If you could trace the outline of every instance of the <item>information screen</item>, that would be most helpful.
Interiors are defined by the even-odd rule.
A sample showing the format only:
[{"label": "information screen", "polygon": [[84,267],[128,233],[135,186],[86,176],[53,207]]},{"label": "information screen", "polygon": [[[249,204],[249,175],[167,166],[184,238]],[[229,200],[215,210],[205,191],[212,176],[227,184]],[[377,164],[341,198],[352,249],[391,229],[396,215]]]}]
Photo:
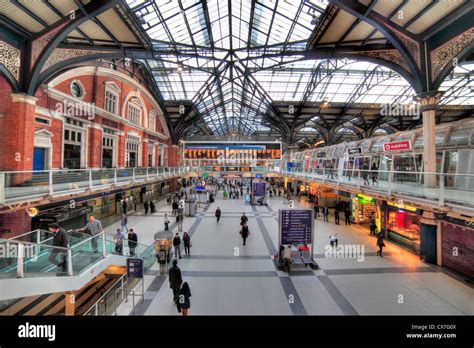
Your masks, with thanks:
[{"label": "information screen", "polygon": [[265,196],[266,185],[265,182],[255,182],[257,183],[253,183],[253,192],[254,196],[263,197]]},{"label": "information screen", "polygon": [[280,220],[281,244],[312,244],[312,229],[313,225],[312,210],[307,209],[303,210],[289,209],[280,209],[279,213],[280,215]]},{"label": "information screen", "polygon": [[127,277],[130,278],[143,278],[143,259],[129,258],[127,260]]},{"label": "information screen", "polygon": [[281,159],[281,143],[277,142],[269,143],[222,143],[218,144],[209,142],[184,142],[183,147],[183,153],[184,159],[200,159],[223,160],[276,160]]}]

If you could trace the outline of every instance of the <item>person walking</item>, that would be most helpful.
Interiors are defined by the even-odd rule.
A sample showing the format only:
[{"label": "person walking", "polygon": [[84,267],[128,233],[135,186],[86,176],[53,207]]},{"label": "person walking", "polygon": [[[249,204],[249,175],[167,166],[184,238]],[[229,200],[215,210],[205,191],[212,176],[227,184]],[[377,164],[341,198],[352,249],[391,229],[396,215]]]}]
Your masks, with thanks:
[{"label": "person walking", "polygon": [[329,222],[329,211],[327,206],[325,206],[321,209],[323,209],[324,220],[325,222]]},{"label": "person walking", "polygon": [[217,223],[219,223],[221,216],[221,212],[220,207],[217,207],[216,212],[215,210],[215,215],[217,219]]},{"label": "person walking", "polygon": [[121,229],[117,229],[115,235],[114,233],[114,238],[116,241],[115,248],[115,252],[121,255],[122,255],[123,251],[123,242],[125,238],[125,236],[122,232]]},{"label": "person walking", "polygon": [[385,247],[384,238],[383,234],[384,233],[380,232],[377,237],[377,243],[376,243],[379,248],[379,249],[376,254],[382,257],[383,257],[382,253],[383,251],[383,247]]},{"label": "person walking", "polygon": [[181,259],[181,249],[180,251],[181,238],[179,237],[179,233],[176,233],[175,237],[174,237],[172,242],[173,242],[174,251],[175,259],[179,254],[179,259]]},{"label": "person walking", "polygon": [[178,230],[179,232],[183,232],[183,227],[184,215],[181,213],[180,212],[177,216],[177,220]]},{"label": "person walking", "polygon": [[293,259],[291,247],[289,244],[286,249],[285,247],[282,254],[283,266],[283,271],[288,273],[289,274],[290,273],[291,265]]},{"label": "person walking", "polygon": [[337,248],[338,244],[338,240],[336,236],[334,235],[332,235],[328,238],[330,239],[330,243],[331,247],[335,247],[334,246]]},{"label": "person walking", "polygon": [[148,213],[149,208],[149,204],[148,201],[145,201],[143,206],[144,206],[145,215],[149,214]]},{"label": "person walking", "polygon": [[375,214],[372,214],[369,227],[370,227],[370,235],[374,235],[375,237],[376,233],[376,229],[377,229],[376,223]]},{"label": "person walking", "polygon": [[248,218],[245,214],[244,212],[243,215],[241,217],[241,224],[240,222],[241,226],[242,226],[248,222]]},{"label": "person walking", "polygon": [[376,164],[374,163],[373,162],[371,169],[371,176],[374,187],[376,183],[378,185],[379,184],[378,181],[377,177],[378,173],[378,168]]},{"label": "person walking", "polygon": [[241,234],[243,240],[243,244],[245,247],[246,243],[246,240],[248,237],[250,233],[249,234],[249,229],[246,222],[242,225],[242,226],[240,234]]},{"label": "person walking", "polygon": [[178,266],[178,262],[175,258],[175,260],[173,260],[173,265],[169,270],[168,274],[169,278],[170,286],[173,292],[173,300],[176,304],[178,294],[183,281],[182,282],[182,277],[181,272]]},{"label": "person walking", "polygon": [[103,232],[103,228],[100,221],[95,219],[95,218],[92,214],[89,218],[89,221],[83,228],[74,230],[77,232],[84,232],[87,230],[91,235],[96,237],[91,239],[91,245],[94,253],[98,252],[97,248],[97,244],[98,234],[99,234]]},{"label": "person walking", "polygon": [[336,206],[334,215],[335,217],[335,224],[338,225],[340,224],[339,213],[339,208],[337,207]]},{"label": "person walking", "polygon": [[345,225],[351,225],[350,216],[351,218],[351,211],[347,208],[346,208],[344,213],[345,215]]},{"label": "person walking", "polygon": [[125,215],[127,212],[127,203],[125,199],[122,201],[122,211]]},{"label": "person walking", "polygon": [[178,299],[177,304],[178,312],[182,312],[183,316],[188,316],[190,305],[190,301],[191,293],[190,288],[187,282],[184,282],[181,287],[178,294]]},{"label": "person walking", "polygon": [[165,213],[164,218],[165,231],[168,231],[169,229],[169,225],[170,221],[168,217],[167,213]]},{"label": "person walking", "polygon": [[319,207],[316,203],[314,206],[314,215],[316,220],[318,219],[319,215]]},{"label": "person walking", "polygon": [[124,229],[126,229],[128,234],[129,229],[128,231],[128,229],[127,222],[128,224],[128,219],[127,214],[123,213],[125,214],[122,214],[121,221],[121,232],[124,233]]},{"label": "person walking", "polygon": [[188,256],[190,256],[190,249],[192,245],[191,244],[191,239],[188,233],[186,232],[184,232],[183,237],[183,241],[185,253]]},{"label": "person walking", "polygon": [[173,216],[177,214],[178,208],[178,204],[176,200],[174,200],[172,204],[172,214]]},{"label": "person walking", "polygon": [[[53,248],[52,249],[51,253],[48,259],[49,262],[56,265],[61,269],[58,273],[62,272],[63,273],[67,272],[67,249]],[[54,247],[68,248],[68,236],[65,230],[60,227],[57,223],[54,223],[49,226],[49,231],[54,234],[52,245]],[[57,256],[59,255],[60,262],[58,264]]]},{"label": "person walking", "polygon": [[156,207],[153,201],[150,201],[150,213],[152,214],[156,212]]},{"label": "person walking", "polygon": [[135,250],[137,246],[138,239],[137,235],[132,228],[128,231],[128,236],[127,236],[130,253],[131,256],[135,256]]}]

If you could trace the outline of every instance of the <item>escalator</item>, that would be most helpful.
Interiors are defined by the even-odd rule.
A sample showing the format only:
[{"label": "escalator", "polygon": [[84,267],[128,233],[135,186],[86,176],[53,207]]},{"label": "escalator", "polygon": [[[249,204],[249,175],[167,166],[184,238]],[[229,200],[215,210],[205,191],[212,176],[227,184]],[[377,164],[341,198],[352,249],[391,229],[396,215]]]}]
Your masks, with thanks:
[{"label": "escalator", "polygon": [[[0,302],[0,315],[31,316],[53,316],[64,315],[65,311],[65,294],[62,292],[32,296],[23,298]],[[79,290],[74,291],[75,297],[75,315],[82,315],[106,293],[120,282],[120,275],[102,273],[89,282]]]},{"label": "escalator", "polygon": [[[115,242],[112,237],[103,233],[93,237],[87,234],[69,232],[69,248],[60,248],[51,246],[52,238],[44,231],[40,231],[43,236],[34,243],[27,241],[29,237],[24,235],[20,238],[7,240],[1,238],[0,243],[8,247],[15,246],[19,250],[25,247],[31,248],[36,252],[32,254],[25,250],[22,257],[12,257],[4,260],[0,267],[0,301],[21,297],[29,297],[59,292],[72,291],[81,288],[99,274],[112,265],[121,266],[126,266],[127,256],[115,254]],[[137,244],[136,257],[143,258],[145,270],[149,269],[156,261],[154,244],[150,245]],[[67,255],[67,272],[62,272],[55,263],[49,261],[52,252],[57,252],[63,255]],[[44,299],[35,298],[41,303]],[[57,260],[61,259],[58,255]],[[31,233],[40,233],[36,231]]]}]

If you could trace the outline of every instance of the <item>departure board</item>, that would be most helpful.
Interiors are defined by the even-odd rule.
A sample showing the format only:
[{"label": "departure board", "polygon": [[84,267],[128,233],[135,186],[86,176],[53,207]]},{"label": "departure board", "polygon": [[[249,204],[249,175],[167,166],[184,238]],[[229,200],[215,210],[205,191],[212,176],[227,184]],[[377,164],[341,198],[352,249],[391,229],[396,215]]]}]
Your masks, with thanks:
[{"label": "departure board", "polygon": [[279,216],[281,239],[281,244],[312,244],[313,211],[309,209],[302,210],[292,209],[279,209]]},{"label": "departure board", "polygon": [[201,142],[183,142],[183,155],[185,160],[194,159],[225,160],[277,160],[281,159],[281,142],[265,143],[250,143],[245,142],[239,143],[223,143]]}]

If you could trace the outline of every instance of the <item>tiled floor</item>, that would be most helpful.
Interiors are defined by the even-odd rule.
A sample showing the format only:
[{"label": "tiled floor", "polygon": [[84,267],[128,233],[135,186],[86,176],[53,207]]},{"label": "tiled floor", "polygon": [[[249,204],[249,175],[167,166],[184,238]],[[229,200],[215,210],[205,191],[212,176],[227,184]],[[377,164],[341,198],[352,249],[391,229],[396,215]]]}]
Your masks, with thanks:
[{"label": "tiled floor", "polygon": [[[331,218],[329,224],[320,220],[315,221],[315,258],[321,268],[314,271],[304,269],[288,275],[276,269],[271,258],[278,245],[277,224],[277,211],[285,206],[283,200],[278,198],[270,199],[269,207],[252,207],[244,204],[244,200],[224,200],[220,194],[215,202],[200,209],[195,217],[186,217],[183,229],[192,235],[191,257],[183,257],[179,262],[184,280],[189,283],[192,292],[190,315],[338,315],[342,314],[353,315],[397,314],[422,315],[474,314],[474,289],[442,272],[436,267],[421,262],[418,256],[388,241],[384,259],[376,256],[375,238],[368,235],[368,229],[363,226],[336,226]],[[137,304],[134,310],[135,314],[154,315],[179,315],[172,301],[172,293],[165,273],[160,273],[156,263],[145,277],[145,302]],[[153,242],[153,235],[163,229],[163,214],[172,210],[163,202],[159,202],[157,213],[150,216],[138,213],[129,218],[129,224],[138,234],[140,242],[147,244]],[[324,248],[333,232],[337,234],[340,245],[356,244],[364,247],[364,257],[358,260],[354,258],[324,258]],[[242,246],[239,230],[240,215],[244,212],[249,218],[250,235],[246,246]],[[118,313],[128,316],[132,311],[132,304],[128,302],[120,307]],[[218,205],[222,211],[221,221],[218,225],[213,214]],[[306,202],[297,202],[295,207],[308,207]],[[118,223],[106,229],[112,232]]]}]

